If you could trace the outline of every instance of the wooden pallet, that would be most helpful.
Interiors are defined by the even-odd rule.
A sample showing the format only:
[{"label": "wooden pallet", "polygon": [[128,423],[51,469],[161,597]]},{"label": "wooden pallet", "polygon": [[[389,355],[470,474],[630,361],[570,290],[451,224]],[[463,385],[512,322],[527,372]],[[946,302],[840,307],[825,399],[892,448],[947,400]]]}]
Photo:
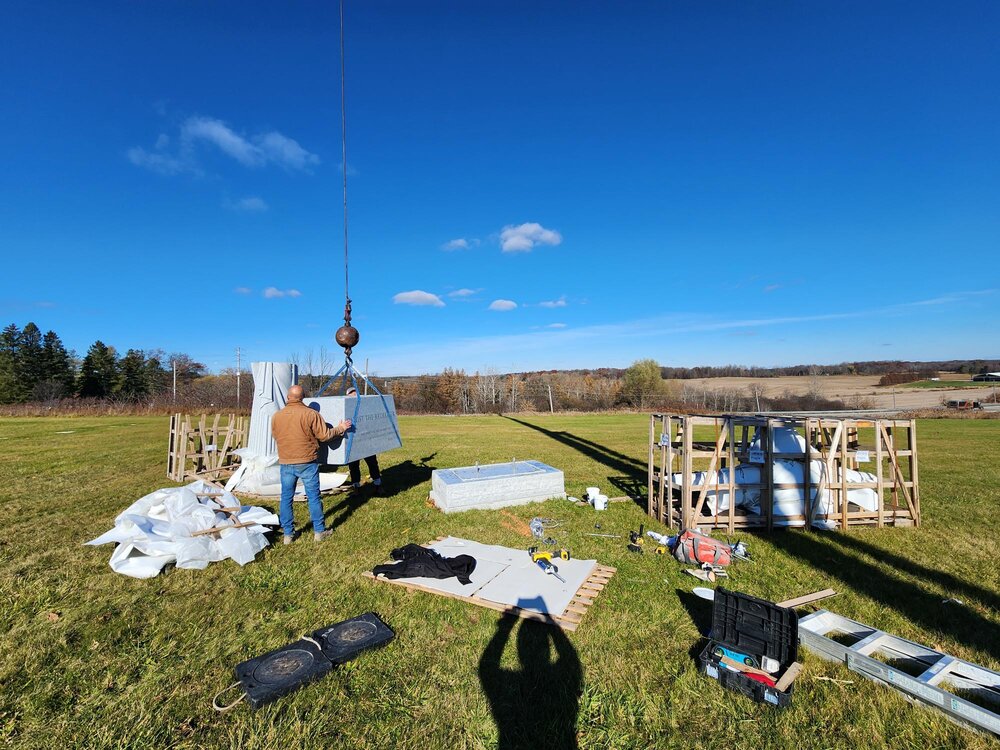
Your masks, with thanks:
[{"label": "wooden pallet", "polygon": [[[608,583],[616,571],[614,568],[597,564],[589,576],[581,585],[564,611],[558,616],[536,612],[509,605],[505,605],[475,596],[465,597],[442,591],[401,579],[378,578],[369,571],[364,571],[363,576],[370,579],[401,586],[407,589],[423,591],[469,603],[525,619],[549,623],[571,632],[575,631],[596,598]],[[433,543],[445,540],[446,536],[439,536],[434,540],[421,546],[430,547]],[[389,560],[385,564],[390,564],[395,561]]]},{"label": "wooden pallet", "polygon": [[245,417],[229,414],[227,422],[222,422],[222,414],[215,414],[210,423],[203,413],[196,425],[190,416],[178,414],[171,415],[167,459],[167,474],[173,481],[181,482],[187,479],[218,480],[230,476],[237,465],[233,451],[246,445],[247,430]]}]

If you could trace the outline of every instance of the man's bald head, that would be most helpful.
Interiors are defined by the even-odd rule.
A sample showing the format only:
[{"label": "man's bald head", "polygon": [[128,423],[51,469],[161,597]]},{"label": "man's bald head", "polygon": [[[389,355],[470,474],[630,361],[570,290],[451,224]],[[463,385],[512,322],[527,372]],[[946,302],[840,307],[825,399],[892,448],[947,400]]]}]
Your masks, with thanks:
[{"label": "man's bald head", "polygon": [[287,400],[289,403],[302,401],[304,396],[303,388],[299,385],[293,385],[288,389],[287,396]]}]

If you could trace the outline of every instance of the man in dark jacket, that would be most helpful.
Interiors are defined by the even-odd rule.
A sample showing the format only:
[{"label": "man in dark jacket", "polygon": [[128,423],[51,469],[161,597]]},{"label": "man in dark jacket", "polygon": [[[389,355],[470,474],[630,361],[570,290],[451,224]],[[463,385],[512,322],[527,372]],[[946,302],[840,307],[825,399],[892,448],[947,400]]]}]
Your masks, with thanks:
[{"label": "man in dark jacket", "polygon": [[[364,458],[376,493],[381,496],[383,493],[382,480],[377,455],[372,455]],[[359,490],[361,486],[361,480],[360,459],[348,463],[350,479],[350,484],[353,489]],[[356,388],[350,386],[347,390],[345,395],[349,397],[358,395]]]}]

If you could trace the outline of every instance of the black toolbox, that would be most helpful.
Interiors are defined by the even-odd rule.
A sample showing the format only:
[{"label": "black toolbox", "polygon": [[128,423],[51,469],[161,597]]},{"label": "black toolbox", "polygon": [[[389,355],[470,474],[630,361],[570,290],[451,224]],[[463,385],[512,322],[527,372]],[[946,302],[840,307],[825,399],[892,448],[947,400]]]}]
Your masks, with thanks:
[{"label": "black toolbox", "polygon": [[776,682],[796,660],[798,643],[798,619],[793,609],[784,608],[768,601],[720,587],[715,590],[712,628],[708,643],[699,656],[700,669],[707,675],[719,681],[724,687],[745,695],[756,701],[783,707],[791,702],[794,682],[782,691],[723,665],[721,656],[726,656],[749,666],[763,667],[763,656],[777,661],[781,667],[772,675]]}]

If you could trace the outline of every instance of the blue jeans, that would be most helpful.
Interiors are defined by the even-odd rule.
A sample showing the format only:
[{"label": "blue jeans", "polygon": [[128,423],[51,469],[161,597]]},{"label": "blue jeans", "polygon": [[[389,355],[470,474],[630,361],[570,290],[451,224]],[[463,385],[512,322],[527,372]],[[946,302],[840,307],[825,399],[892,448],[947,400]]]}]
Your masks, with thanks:
[{"label": "blue jeans", "polygon": [[281,492],[281,497],[279,509],[279,518],[283,533],[287,536],[294,535],[293,497],[298,478],[302,480],[308,501],[309,510],[313,525],[314,532],[319,533],[325,531],[324,513],[320,495],[320,488],[318,472],[318,465],[313,462],[303,464],[280,464]]}]

